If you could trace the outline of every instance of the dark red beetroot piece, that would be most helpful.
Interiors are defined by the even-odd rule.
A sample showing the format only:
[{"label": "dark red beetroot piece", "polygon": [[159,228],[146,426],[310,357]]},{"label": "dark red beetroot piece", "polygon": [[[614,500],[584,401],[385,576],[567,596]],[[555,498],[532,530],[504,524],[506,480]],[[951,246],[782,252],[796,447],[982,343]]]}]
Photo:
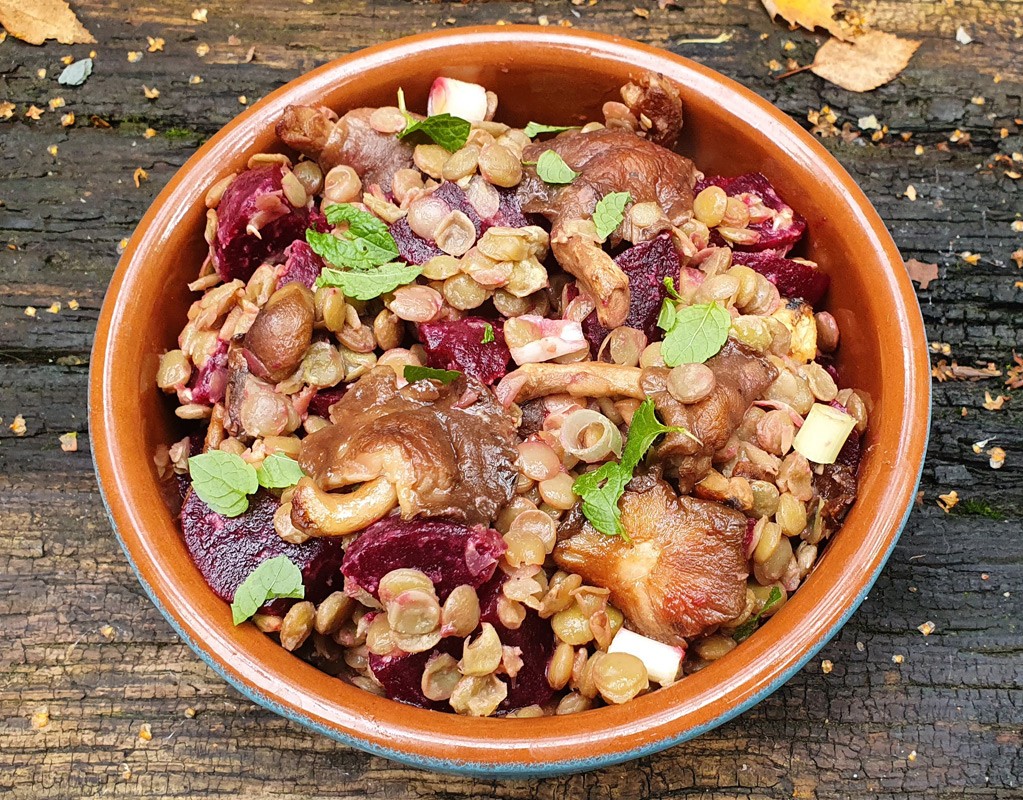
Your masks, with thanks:
[{"label": "dark red beetroot piece", "polygon": [[[212,245],[213,261],[219,275],[226,281],[238,278],[246,281],[261,263],[269,258],[280,256],[291,243],[304,238],[306,230],[314,221],[308,209],[292,207],[285,198],[282,188],[283,169],[279,164],[242,171],[229,185],[217,209],[218,221],[216,236]],[[258,236],[246,230],[251,225],[259,230]]]},{"label": "dark red beetroot piece", "polygon": [[456,637],[444,638],[433,650],[415,654],[407,654],[400,651],[384,656],[369,654],[370,669],[383,687],[387,696],[391,699],[421,708],[440,711],[452,709],[446,701],[431,701],[422,693],[421,682],[427,664],[432,656],[445,652],[458,660],[462,656],[463,640]]},{"label": "dark red beetroot piece", "polygon": [[799,297],[811,305],[816,305],[824,295],[830,283],[830,277],[818,268],[814,266],[783,257],[774,252],[749,252],[733,251],[732,263],[747,266],[766,277],[775,284],[782,296],[793,298]]},{"label": "dark red beetroot piece", "polygon": [[[747,205],[759,198],[768,207],[779,213],[777,217],[765,221],[748,224],[748,229],[757,232],[760,236],[759,241],[749,245],[731,245],[736,250],[760,251],[770,249],[778,250],[782,254],[786,253],[802,236],[806,228],[806,220],[780,198],[769,181],[763,174],[755,172],[729,178],[720,176],[708,177],[698,182],[695,188],[696,193],[711,185],[719,186],[731,197],[748,196]],[[717,244],[725,243],[715,232],[714,239]]]},{"label": "dark red beetroot piece", "polygon": [[329,419],[329,410],[331,406],[343,397],[347,390],[347,386],[344,385],[320,390],[313,396],[308,405],[307,409],[309,414]]},{"label": "dark red beetroot piece", "polygon": [[[506,374],[511,352],[504,342],[502,323],[469,316],[461,320],[423,323],[418,326],[419,338],[427,353],[429,366],[434,368],[456,370],[475,377],[490,386]],[[484,344],[483,338],[489,325],[493,329],[494,341]]]},{"label": "dark red beetroot piece", "polygon": [[549,620],[544,620],[533,609],[527,609],[525,619],[517,630],[506,628],[500,621],[497,608],[502,586],[508,577],[499,571],[490,581],[479,590],[481,613],[481,622],[488,622],[494,626],[503,645],[520,648],[523,665],[515,678],[499,677],[510,685],[508,695],[501,705],[501,710],[508,711],[534,704],[544,705],[554,694],[546,678],[547,667],[554,650],[554,636]]},{"label": "dark red beetroot piece", "polygon": [[307,601],[318,602],[342,586],[341,567],[343,552],[340,542],[329,538],[314,538],[302,544],[286,543],[276,532],[273,525],[273,516],[280,504],[278,499],[268,492],[261,490],[249,498],[249,509],[238,517],[230,518],[216,513],[203,502],[193,490],[189,492],[182,506],[181,519],[185,543],[191,557],[211,589],[223,600],[231,602],[238,586],[265,560],[282,555],[287,556],[302,572]]},{"label": "dark red beetroot piece", "polygon": [[[465,192],[454,183],[444,182],[433,192],[433,196],[446,202],[451,209],[464,212],[475,226],[477,238],[490,227],[522,227],[530,224],[522,212],[515,192],[504,189],[498,189],[500,200],[498,211],[494,216],[485,220],[480,218],[479,214],[469,201]],[[397,245],[400,259],[408,263],[419,265],[443,253],[433,242],[422,238],[412,231],[405,217],[390,225],[390,232]]]},{"label": "dark red beetroot piece", "polygon": [[[679,281],[681,262],[678,254],[668,234],[662,234],[649,241],[634,246],[622,252],[614,260],[629,278],[630,306],[624,325],[644,331],[650,341],[660,337],[656,323],[663,300],[667,295],[663,279],[670,276],[677,286]],[[592,312],[583,322],[583,332],[590,345],[594,355],[610,331],[599,323],[596,312]]]},{"label": "dark red beetroot piece", "polygon": [[312,290],[316,279],[325,265],[323,261],[304,240],[293,241],[284,251],[285,263],[277,282],[277,289],[291,282],[299,282]]},{"label": "dark red beetroot piece", "polygon": [[459,585],[481,586],[491,578],[498,560],[507,547],[498,531],[480,526],[472,528],[443,520],[403,520],[397,516],[390,516],[371,525],[348,547],[341,569],[346,578],[376,597],[381,577],[393,570],[403,568],[418,569],[431,578],[441,603]]},{"label": "dark red beetroot piece", "polygon": [[227,385],[228,375],[227,369],[228,357],[228,342],[219,339],[216,348],[203,365],[191,378],[189,385],[192,395],[192,402],[202,404],[211,405],[224,399]]}]

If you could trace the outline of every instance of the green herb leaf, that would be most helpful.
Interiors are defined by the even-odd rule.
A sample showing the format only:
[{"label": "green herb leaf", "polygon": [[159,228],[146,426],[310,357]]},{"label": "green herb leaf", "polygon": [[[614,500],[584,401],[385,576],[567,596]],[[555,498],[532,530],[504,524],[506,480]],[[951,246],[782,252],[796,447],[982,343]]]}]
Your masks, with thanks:
[{"label": "green herb leaf", "polygon": [[94,64],[92,58],[85,58],[74,62],[65,67],[58,78],[58,84],[68,86],[80,86],[87,80],[92,73]]},{"label": "green herb leaf", "polygon": [[573,491],[581,497],[583,514],[595,529],[607,535],[619,535],[628,540],[628,535],[622,525],[618,503],[636,468],[657,437],[665,433],[674,432],[689,433],[683,428],[669,427],[660,423],[656,417],[653,401],[647,397],[634,414],[620,463],[608,462],[596,470],[579,476],[573,484]]},{"label": "green herb leaf", "polygon": [[301,570],[286,556],[278,556],[262,562],[236,589],[231,606],[234,625],[238,625],[253,616],[263,604],[270,600],[281,598],[304,599],[305,592]]},{"label": "green herb leaf", "polygon": [[663,283],[669,296],[676,301],[682,301],[683,299],[677,291],[672,276],[666,276],[663,281]]},{"label": "green herb leaf", "polygon": [[482,344],[487,344],[495,342],[495,334],[493,326],[488,323],[485,326],[483,335],[481,341]]},{"label": "green herb leaf", "polygon": [[676,318],[676,307],[670,298],[664,298],[657,321],[657,326],[664,331],[670,331],[674,326]]},{"label": "green herb leaf", "polygon": [[385,223],[374,216],[349,204],[334,204],[326,207],[325,214],[332,225],[348,224],[348,230],[340,237],[330,233],[321,233],[312,229],[306,230],[306,241],[314,251],[336,268],[369,269],[392,261],[398,256],[398,248]]},{"label": "green herb leaf", "polygon": [[576,129],[580,126],[565,126],[547,125],[530,121],[524,129],[526,136],[532,139],[540,134],[549,133],[559,133],[570,130]]},{"label": "green herb leaf", "polygon": [[782,598],[782,594],[777,586],[773,586],[767,600],[761,610],[752,616],[745,622],[736,628],[733,634],[733,639],[737,642],[741,642],[747,639],[758,629],[761,616],[776,605]]},{"label": "green herb leaf", "polygon": [[392,291],[398,287],[410,283],[422,273],[422,267],[406,264],[402,262],[390,262],[368,271],[349,271],[324,268],[315,283],[316,287],[327,286],[340,288],[343,294],[347,297],[359,300],[370,300]]},{"label": "green herb leaf", "polygon": [[471,131],[471,123],[463,119],[444,113],[410,123],[405,129],[398,134],[398,139],[403,139],[415,133],[421,133],[450,152],[455,152],[464,146]]},{"label": "green herb leaf", "polygon": [[296,484],[304,475],[302,469],[294,459],[280,454],[275,453],[266,457],[256,472],[257,478],[260,485],[266,488],[275,489],[287,488]]},{"label": "green herb leaf", "polygon": [[570,183],[581,174],[571,169],[559,154],[553,150],[546,150],[539,156],[536,166],[536,171],[538,175],[545,183],[558,185]]},{"label": "green herb leaf", "polygon": [[255,469],[238,455],[218,450],[211,451],[188,458],[192,489],[214,512],[229,517],[237,517],[248,509],[248,495],[257,491],[259,485]]},{"label": "green herb leaf", "polygon": [[601,241],[606,240],[618,227],[623,222],[625,206],[633,199],[628,192],[615,192],[604,196],[597,204],[592,218]]},{"label": "green herb leaf", "polygon": [[673,367],[685,363],[702,363],[720,351],[727,339],[731,323],[731,317],[727,309],[715,302],[689,306],[677,312],[674,326],[666,333],[662,342],[661,354],[666,366]]},{"label": "green herb leaf", "polygon": [[411,383],[421,380],[436,380],[442,383],[447,384],[451,383],[463,374],[459,371],[438,369],[414,365],[404,365],[403,374],[406,380]]}]

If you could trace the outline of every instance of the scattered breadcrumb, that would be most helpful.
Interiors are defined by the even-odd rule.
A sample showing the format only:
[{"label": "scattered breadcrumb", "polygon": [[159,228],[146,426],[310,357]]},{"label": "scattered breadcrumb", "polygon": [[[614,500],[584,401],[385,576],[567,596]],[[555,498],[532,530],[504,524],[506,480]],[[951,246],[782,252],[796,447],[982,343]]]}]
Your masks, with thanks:
[{"label": "scattered breadcrumb", "polygon": [[0,102],[0,119],[10,119],[14,114],[16,109],[16,105],[8,101]]},{"label": "scattered breadcrumb", "polygon": [[974,40],[966,31],[963,26],[959,26],[956,31],[955,38],[958,43],[965,45],[970,43]]},{"label": "scattered breadcrumb", "polygon": [[241,95],[237,98],[239,103],[243,105],[247,105],[249,101],[246,95]]},{"label": "scattered breadcrumb", "polygon": [[984,105],[986,103],[986,99],[982,96],[973,96],[971,99],[971,103],[980,106]]},{"label": "scattered breadcrumb", "polygon": [[924,636],[929,636],[935,631],[936,627],[934,623],[930,621],[926,621],[917,628]]},{"label": "scattered breadcrumb", "polygon": [[152,737],[151,727],[149,723],[143,723],[140,727],[138,736],[141,740],[146,741],[150,741]]},{"label": "scattered breadcrumb", "polygon": [[189,84],[194,85],[199,84],[203,82],[203,78],[199,75],[192,75],[189,79]]},{"label": "scattered breadcrumb", "polygon": [[194,718],[196,715],[196,709],[192,707],[186,707],[184,714],[187,718]]},{"label": "scattered breadcrumb", "polygon": [[868,116],[859,118],[857,121],[858,127],[863,130],[881,130],[882,127],[875,114],[872,114]]},{"label": "scattered breadcrumb", "polygon": [[987,451],[987,455],[989,455],[989,464],[992,469],[999,469],[1004,465],[1006,458],[1006,452],[1003,448],[995,446]]},{"label": "scattered breadcrumb", "polygon": [[48,103],[50,110],[55,110],[59,108],[64,107],[66,103],[63,97],[56,97],[49,100]]},{"label": "scattered breadcrumb", "polygon": [[71,127],[75,122],[75,116],[74,112],[69,112],[61,116],[61,123],[62,127]]},{"label": "scattered breadcrumb", "polygon": [[148,47],[147,48],[148,52],[152,53],[164,50],[165,40],[160,37],[147,36]]},{"label": "scattered breadcrumb", "polygon": [[1010,228],[1015,232],[1023,232],[1023,220],[1016,220],[1011,223]]},{"label": "scattered breadcrumb", "polygon": [[49,724],[50,718],[48,707],[45,706],[31,716],[31,725],[36,730],[40,730],[44,728]]},{"label": "scattered breadcrumb", "polygon": [[57,314],[61,312],[62,304],[58,301],[53,303],[46,309],[47,313],[53,314]]},{"label": "scattered breadcrumb", "polygon": [[127,247],[129,242],[128,238],[124,238],[119,241],[116,249],[117,249],[118,254],[122,254]]},{"label": "scattered breadcrumb", "polygon": [[143,58],[143,53],[140,51],[128,51],[127,55],[127,59],[129,63],[136,63]]},{"label": "scattered breadcrumb", "polygon": [[157,99],[160,95],[160,91],[156,88],[150,88],[145,85],[143,85],[144,96],[148,99]]},{"label": "scattered breadcrumb", "polygon": [[907,757],[909,762],[914,762],[917,758],[917,752],[916,750],[912,750]]},{"label": "scattered breadcrumb", "polygon": [[12,423],[7,427],[17,436],[24,436],[27,429],[25,419],[22,414],[17,414]]},{"label": "scattered breadcrumb", "polygon": [[151,139],[157,135],[157,131],[150,127],[144,131],[143,136],[146,139]]},{"label": "scattered breadcrumb", "polygon": [[120,777],[124,780],[130,780],[133,774],[129,766],[125,762],[121,766],[122,772]]},{"label": "scattered breadcrumb", "polygon": [[917,197],[917,191],[915,187],[911,184],[909,184],[903,194],[911,201],[916,201]]},{"label": "scattered breadcrumb", "polygon": [[51,145],[47,147],[47,152],[54,158],[58,156],[59,149],[57,145]]},{"label": "scattered breadcrumb", "polygon": [[634,7],[632,10],[634,15],[638,16],[645,19],[649,19],[650,15],[650,10],[640,7]]},{"label": "scattered breadcrumb", "polygon": [[830,674],[833,669],[833,662],[825,658],[821,663],[821,669],[824,674]]},{"label": "scattered breadcrumb", "polygon": [[140,188],[141,183],[148,180],[148,173],[141,167],[137,167],[133,174],[133,180],[136,188]]},{"label": "scattered breadcrumb", "polygon": [[200,57],[204,57],[208,54],[210,50],[210,46],[206,43],[200,43],[196,48],[196,54]]},{"label": "scattered breadcrumb", "polygon": [[946,494],[940,495],[937,501],[938,506],[947,513],[959,502],[959,497],[956,490],[953,490]]},{"label": "scattered breadcrumb", "polygon": [[77,432],[68,432],[58,437],[59,439],[62,451],[67,452],[77,452],[78,448],[77,436]]},{"label": "scattered breadcrumb", "polygon": [[1013,252],[1010,257],[1016,264],[1018,268],[1023,268],[1023,247]]},{"label": "scattered breadcrumb", "polygon": [[960,255],[963,261],[972,266],[976,265],[980,262],[981,256],[970,251],[963,251]]},{"label": "scattered breadcrumb", "polygon": [[45,79],[47,74],[46,68],[38,68],[36,74],[39,79]]},{"label": "scattered breadcrumb", "polygon": [[892,659],[893,663],[898,664],[902,664],[905,660],[903,654],[893,654]]},{"label": "scattered breadcrumb", "polygon": [[925,148],[921,145],[917,144],[914,150],[915,155],[921,155],[925,152]]},{"label": "scattered breadcrumb", "polygon": [[979,455],[991,440],[992,439],[987,439],[979,441],[972,444],[972,449],[975,454]]},{"label": "scattered breadcrumb", "polygon": [[99,629],[99,631],[104,637],[108,639],[112,639],[115,633],[115,629],[110,625],[106,624]]},{"label": "scattered breadcrumb", "polygon": [[24,310],[24,314],[29,317],[36,317],[37,313],[37,309],[32,306],[27,306]]},{"label": "scattered breadcrumb", "polygon": [[197,8],[192,11],[191,15],[191,19],[198,22],[202,23],[206,23],[208,20],[208,10],[205,8]]},{"label": "scattered breadcrumb", "polygon": [[988,581],[990,577],[988,573],[982,573],[980,577],[981,577],[981,580]]},{"label": "scattered breadcrumb", "polygon": [[33,104],[30,108],[26,111],[25,116],[31,119],[35,120],[39,120],[42,114],[45,113],[45,110],[39,108]]}]

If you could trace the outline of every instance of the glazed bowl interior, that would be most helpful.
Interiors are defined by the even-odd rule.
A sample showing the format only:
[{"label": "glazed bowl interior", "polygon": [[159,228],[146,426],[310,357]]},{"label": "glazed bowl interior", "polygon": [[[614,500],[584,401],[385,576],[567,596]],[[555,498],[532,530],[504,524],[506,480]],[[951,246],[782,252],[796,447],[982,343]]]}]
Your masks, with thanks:
[{"label": "glazed bowl interior", "polygon": [[[834,159],[784,115],[735,83],[682,58],[619,39],[543,29],[503,27],[449,31],[380,46],[329,64],[283,87],[234,121],[195,154],[161,193],[133,236],[111,284],[97,335],[90,400],[97,472],[112,521],[144,586],[171,623],[200,655],[250,698],[344,742],[417,765],[466,773],[520,776],[576,771],[627,760],[697,735],[749,707],[785,681],[841,626],[865,595],[899,534],[914,495],[925,446],[929,412],[929,385],[923,324],[897,250],[868,201]],[[708,173],[763,172],[808,221],[808,236],[799,254],[816,260],[833,279],[825,305],[837,318],[843,333],[838,365],[843,384],[867,390],[875,402],[857,502],[806,582],[764,628],[731,654],[677,684],[620,706],[540,720],[471,719],[415,709],[364,692],[318,671],[270,641],[252,625],[232,626],[229,607],[209,590],[184,549],[172,493],[159,479],[152,459],[158,447],[181,436],[171,401],[154,386],[159,355],[175,344],[193,296],[187,289],[206,253],[204,191],[221,176],[244,167],[250,154],[280,149],[272,125],[287,103],[320,103],[340,112],[362,105],[394,105],[396,88],[403,87],[410,106],[422,110],[432,78],[443,75],[480,83],[498,93],[500,121],[560,123],[599,118],[602,103],[617,98],[617,89],[646,68],[666,74],[682,89],[687,122],[679,149]]]}]

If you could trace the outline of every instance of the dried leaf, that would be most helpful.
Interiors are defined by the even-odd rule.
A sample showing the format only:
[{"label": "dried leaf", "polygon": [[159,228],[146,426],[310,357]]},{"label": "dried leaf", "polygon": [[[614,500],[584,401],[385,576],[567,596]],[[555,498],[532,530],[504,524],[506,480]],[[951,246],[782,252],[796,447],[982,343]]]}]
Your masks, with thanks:
[{"label": "dried leaf", "polygon": [[911,279],[919,284],[921,289],[927,289],[931,282],[938,279],[939,273],[937,264],[924,262],[914,259],[910,259],[905,262],[907,271]]},{"label": "dried leaf", "polygon": [[1010,397],[1006,395],[999,395],[993,398],[990,392],[985,392],[985,399],[983,406],[986,410],[993,411],[998,411],[1002,409],[1006,401],[1010,400]]},{"label": "dried leaf", "polygon": [[0,119],[10,119],[13,115],[16,109],[16,105],[8,101],[0,102]]},{"label": "dried leaf", "polygon": [[760,0],[772,18],[780,16],[793,27],[802,27],[813,32],[817,28],[822,28],[843,41],[849,37],[848,31],[844,30],[838,21],[834,19],[836,0]]},{"label": "dried leaf", "polygon": [[919,41],[904,39],[883,32],[867,32],[849,44],[835,39],[829,40],[819,49],[811,66],[811,71],[828,81],[847,90],[857,92],[867,92],[893,80],[907,65],[912,56],[920,45]]},{"label": "dried leaf", "polygon": [[147,181],[149,177],[147,172],[141,167],[137,167],[133,174],[133,180],[136,188],[140,188],[142,182]]},{"label": "dried leaf", "polygon": [[988,450],[986,454],[989,456],[989,466],[993,469],[999,469],[1004,465],[1006,458],[1006,452],[1003,448],[995,446]]},{"label": "dried leaf", "polygon": [[35,0],[29,3],[22,0],[0,0],[0,22],[10,35],[34,45],[41,45],[48,39],[55,39],[62,44],[93,43],[97,41],[77,18],[75,14],[64,0]]},{"label": "dried leaf", "polygon": [[955,489],[946,494],[940,495],[939,496],[937,503],[947,514],[959,501],[958,493]]},{"label": "dried leaf", "polygon": [[1007,377],[1005,383],[1010,389],[1016,389],[1023,388],[1023,357],[1013,351],[1013,357],[1015,365],[1008,368],[1007,373]]},{"label": "dried leaf", "polygon": [[93,60],[90,58],[84,58],[74,62],[64,68],[58,79],[58,83],[62,85],[75,87],[84,84],[92,73],[93,69]]}]

